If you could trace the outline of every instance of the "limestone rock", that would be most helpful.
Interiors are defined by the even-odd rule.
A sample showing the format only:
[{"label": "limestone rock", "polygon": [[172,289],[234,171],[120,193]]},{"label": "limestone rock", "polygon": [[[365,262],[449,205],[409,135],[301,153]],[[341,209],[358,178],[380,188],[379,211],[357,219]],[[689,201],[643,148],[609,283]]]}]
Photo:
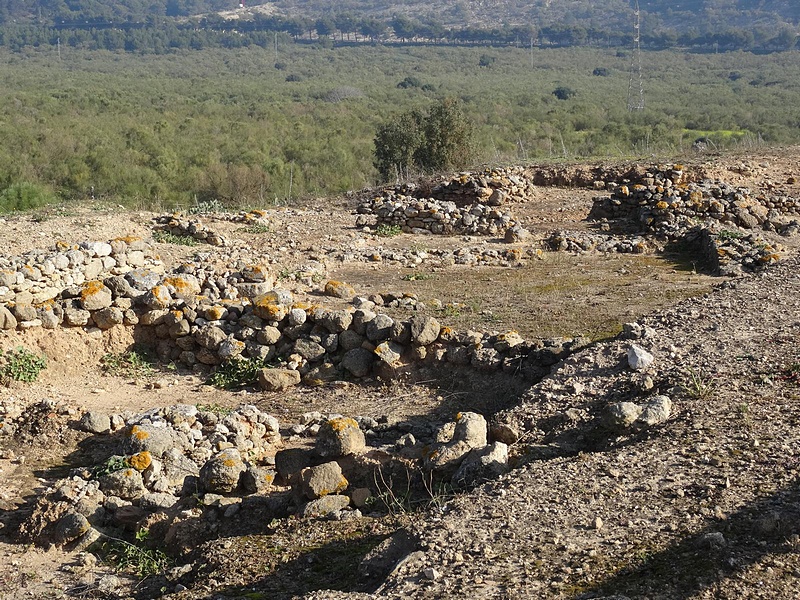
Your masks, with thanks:
[{"label": "limestone rock", "polygon": [[102,309],[111,306],[113,300],[111,291],[101,281],[93,280],[83,284],[80,294],[81,305],[84,310],[92,311]]},{"label": "limestone rock", "polygon": [[636,420],[633,424],[634,427],[648,427],[662,423],[668,420],[671,413],[672,403],[670,398],[665,395],[658,395],[644,405],[641,412]]},{"label": "limestone rock", "polygon": [[333,461],[321,465],[305,468],[300,472],[299,483],[299,490],[302,495],[311,500],[332,494],[336,494],[345,490],[348,486],[348,482],[343,475],[341,468],[337,462]]},{"label": "limestone rock", "polygon": [[480,483],[500,476],[508,471],[508,446],[501,442],[496,442],[484,448],[474,450],[464,459],[452,478],[452,484],[457,487],[471,487]]},{"label": "limestone rock", "polygon": [[642,348],[634,344],[631,344],[628,350],[627,357],[629,367],[634,370],[639,371],[644,371],[654,362],[654,356]]},{"label": "limestone rock", "polygon": [[125,468],[106,475],[100,478],[100,482],[101,488],[106,495],[113,496],[117,496],[124,499],[133,499],[139,497],[147,491],[144,485],[142,476],[140,472],[132,468]]},{"label": "limestone rock", "polygon": [[94,411],[88,411],[83,414],[79,422],[79,426],[82,431],[94,434],[106,434],[110,432],[111,428],[111,419],[107,414]]},{"label": "limestone rock", "polygon": [[16,319],[9,309],[4,306],[0,306],[0,329],[7,330],[11,330],[16,329],[17,325],[17,321]]},{"label": "limestone rock", "polygon": [[351,300],[356,294],[355,289],[350,285],[340,281],[330,280],[325,284],[324,289],[325,295],[347,300]]},{"label": "limestone rock", "polygon": [[630,427],[639,417],[642,412],[642,407],[637,404],[630,402],[619,402],[611,404],[606,410],[604,418],[604,422],[606,427],[612,430],[623,430]]},{"label": "limestone rock", "polygon": [[438,321],[433,317],[421,315],[415,315],[410,320],[410,325],[411,341],[416,344],[423,345],[427,345],[433,343],[438,339],[441,327]]},{"label": "limestone rock", "polygon": [[297,385],[301,382],[301,375],[299,371],[291,369],[281,369],[265,368],[260,370],[258,378],[261,389],[268,391],[281,391]]},{"label": "limestone rock", "polygon": [[309,502],[300,510],[300,515],[305,518],[322,518],[331,516],[349,506],[350,500],[348,496],[336,494],[330,494]]},{"label": "limestone rock", "polygon": [[365,448],[365,437],[358,424],[353,418],[338,417],[326,421],[322,424],[317,435],[316,448],[319,455],[323,457],[334,457],[362,453]]},{"label": "limestone rock", "polygon": [[199,481],[205,491],[215,493],[228,493],[233,491],[239,486],[240,478],[246,467],[238,450],[231,448],[227,448],[209,459],[200,470]]},{"label": "limestone rock", "polygon": [[375,354],[366,349],[361,347],[357,347],[347,351],[342,358],[341,366],[356,377],[365,377],[369,375],[373,364],[375,360]]},{"label": "limestone rock", "polygon": [[74,511],[70,510],[59,519],[55,527],[54,538],[55,543],[60,544],[67,544],[77,539],[86,533],[91,527],[91,525],[85,516]]}]

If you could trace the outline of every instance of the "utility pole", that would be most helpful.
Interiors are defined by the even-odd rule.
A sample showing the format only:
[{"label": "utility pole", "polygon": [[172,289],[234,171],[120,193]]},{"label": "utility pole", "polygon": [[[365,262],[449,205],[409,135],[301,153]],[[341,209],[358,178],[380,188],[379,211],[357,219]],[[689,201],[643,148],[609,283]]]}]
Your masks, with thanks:
[{"label": "utility pole", "polygon": [[57,46],[58,60],[61,61],[60,39],[60,37],[57,37]]},{"label": "utility pole", "polygon": [[[635,0],[634,44],[629,73],[629,84],[627,102],[628,111],[643,110],[645,106],[640,41],[640,14],[639,1]],[[635,78],[638,83],[638,95],[634,89],[635,85]]]}]

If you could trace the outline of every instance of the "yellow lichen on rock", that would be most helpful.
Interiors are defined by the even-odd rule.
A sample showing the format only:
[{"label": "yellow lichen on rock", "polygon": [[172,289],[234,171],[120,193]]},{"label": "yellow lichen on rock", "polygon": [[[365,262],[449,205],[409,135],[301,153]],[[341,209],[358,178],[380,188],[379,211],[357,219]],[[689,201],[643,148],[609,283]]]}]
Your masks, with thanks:
[{"label": "yellow lichen on rock", "polygon": [[128,458],[128,462],[130,466],[140,472],[145,470],[151,465],[152,461],[152,457],[149,451],[143,451],[138,453],[137,453]]}]

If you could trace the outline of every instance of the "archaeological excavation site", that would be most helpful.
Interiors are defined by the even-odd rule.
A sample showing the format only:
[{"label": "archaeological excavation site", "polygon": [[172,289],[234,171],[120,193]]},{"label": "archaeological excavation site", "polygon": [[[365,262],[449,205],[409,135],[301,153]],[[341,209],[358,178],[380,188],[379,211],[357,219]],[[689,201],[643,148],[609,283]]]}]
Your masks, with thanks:
[{"label": "archaeological excavation site", "polygon": [[794,597],[800,570],[800,255],[800,148],[788,148],[743,155],[698,154],[680,161],[536,165],[490,168],[244,212],[204,202],[174,212],[152,213],[98,205],[5,216],[0,233],[0,598],[218,599],[471,598],[657,599]]}]

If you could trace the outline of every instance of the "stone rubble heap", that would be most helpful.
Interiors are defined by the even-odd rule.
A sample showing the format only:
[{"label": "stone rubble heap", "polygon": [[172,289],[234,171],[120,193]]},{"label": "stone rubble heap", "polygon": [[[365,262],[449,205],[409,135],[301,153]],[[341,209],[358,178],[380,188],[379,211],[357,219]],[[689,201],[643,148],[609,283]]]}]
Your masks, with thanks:
[{"label": "stone rubble heap", "polygon": [[720,181],[705,180],[694,182],[688,180],[687,174],[682,165],[651,166],[639,180],[606,183],[606,187],[612,193],[609,198],[598,199],[592,214],[596,217],[636,219],[652,232],[658,232],[662,224],[671,223],[687,218],[712,219],[721,223],[746,229],[755,229],[784,215],[800,215],[800,199],[784,196],[755,195],[747,188],[733,186]]},{"label": "stone rubble heap", "polygon": [[[745,270],[753,270],[778,260],[780,256],[778,249],[757,235],[740,232],[759,229],[775,232],[785,236],[794,235],[800,228],[800,223],[792,217],[800,214],[800,200],[787,196],[753,195],[749,189],[711,180],[690,181],[682,165],[650,166],[638,179],[605,183],[612,196],[596,198],[590,217],[596,219],[624,219],[635,222],[646,235],[655,239],[660,244],[678,241],[694,245],[700,252],[700,258],[724,275],[733,275]],[[566,241],[567,249],[589,245],[603,248],[602,244],[576,242],[572,244]],[[561,247],[566,244],[556,239]]]},{"label": "stone rubble heap", "polygon": [[403,232],[417,234],[460,234],[489,236],[503,234],[509,229],[519,224],[512,214],[484,204],[478,203],[460,207],[454,202],[429,199],[418,199],[414,197],[390,193],[385,196],[377,197],[359,206],[357,210],[359,216],[356,222],[358,226],[367,225],[367,214],[376,216],[375,227],[383,225],[400,227]]},{"label": "stone rubble heap", "polygon": [[[458,488],[472,487],[508,471],[508,444],[516,441],[508,431],[500,430],[501,440],[489,430],[485,417],[475,413],[459,413],[453,422],[431,427],[417,438],[401,423],[392,424],[365,417],[349,418],[338,415],[304,414],[299,423],[283,429],[276,418],[248,404],[226,414],[207,411],[190,404],[153,409],[142,414],[107,414],[91,411],[83,414],[75,427],[91,434],[110,454],[90,467],[73,469],[68,477],[53,484],[36,503],[33,514],[22,526],[22,538],[41,545],[53,543],[78,551],[107,536],[118,539],[128,532],[149,531],[148,542],[164,544],[177,554],[190,552],[197,544],[216,535],[223,520],[241,517],[247,510],[259,510],[266,519],[290,517],[346,519],[360,516],[362,510],[382,510],[384,502],[376,471],[412,466]],[[8,424],[0,435],[13,434],[13,423]],[[43,410],[59,411],[51,400]]]},{"label": "stone rubble heap", "polygon": [[135,237],[124,237],[105,242],[85,242],[75,246],[58,241],[51,249],[30,251],[20,256],[0,256],[0,302],[13,306],[25,313],[19,320],[23,322],[34,321],[37,317],[33,315],[45,304],[56,300],[64,289],[85,284],[100,277],[119,276],[142,269],[156,274],[164,272],[164,266],[154,253],[153,244]]},{"label": "stone rubble heap", "polygon": [[432,187],[429,195],[434,199],[445,202],[452,202],[461,207],[465,207],[477,204],[482,204],[490,206],[499,206],[509,203],[526,201],[532,196],[533,186],[523,167],[508,167],[504,168],[488,168],[478,172],[463,172]]}]

